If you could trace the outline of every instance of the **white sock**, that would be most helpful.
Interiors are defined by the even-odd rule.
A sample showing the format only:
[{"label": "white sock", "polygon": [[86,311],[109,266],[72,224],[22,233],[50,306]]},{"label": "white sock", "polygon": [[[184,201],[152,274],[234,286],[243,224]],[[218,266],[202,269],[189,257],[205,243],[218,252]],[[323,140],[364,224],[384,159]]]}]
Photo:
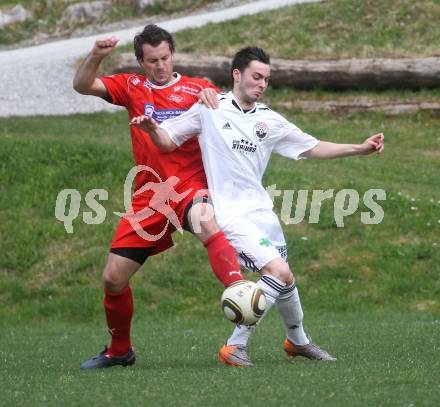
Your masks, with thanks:
[{"label": "white sock", "polygon": [[305,345],[309,343],[309,341],[304,331],[302,322],[303,320],[303,313],[297,288],[292,284],[291,286],[284,288],[276,300],[276,306],[282,317],[284,322],[287,338],[296,345]]},{"label": "white sock", "polygon": [[246,346],[251,335],[267,313],[271,307],[275,304],[276,300],[285,286],[285,283],[270,275],[264,275],[256,283],[264,292],[266,299],[266,307],[264,312],[257,324],[250,326],[237,324],[232,334],[228,339],[226,343],[228,345],[237,345]]}]

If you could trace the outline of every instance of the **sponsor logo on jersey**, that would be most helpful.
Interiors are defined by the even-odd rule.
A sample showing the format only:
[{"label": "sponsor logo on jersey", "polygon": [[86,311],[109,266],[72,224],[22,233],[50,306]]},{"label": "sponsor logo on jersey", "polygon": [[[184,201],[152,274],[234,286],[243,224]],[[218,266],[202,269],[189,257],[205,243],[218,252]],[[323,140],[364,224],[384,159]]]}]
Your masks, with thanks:
[{"label": "sponsor logo on jersey", "polygon": [[152,117],[158,122],[162,122],[168,119],[173,118],[179,116],[184,112],[187,110],[183,109],[163,109],[161,110],[155,110]]},{"label": "sponsor logo on jersey", "polygon": [[185,96],[183,95],[174,94],[170,94],[168,97],[169,100],[178,103],[183,103],[185,99]]},{"label": "sponsor logo on jersey", "polygon": [[229,122],[227,122],[223,125],[222,129],[228,130],[232,130],[232,127]]},{"label": "sponsor logo on jersey", "polygon": [[141,80],[137,78],[133,78],[131,81],[134,86],[135,84],[135,86],[141,82]]},{"label": "sponsor logo on jersey", "polygon": [[147,116],[153,117],[155,108],[154,109],[154,105],[149,103],[145,103],[144,106],[144,115]]},{"label": "sponsor logo on jersey", "polygon": [[233,140],[232,149],[237,151],[243,154],[248,155],[255,153],[256,149],[257,149],[257,145],[249,141],[242,138],[241,140]]},{"label": "sponsor logo on jersey", "polygon": [[180,85],[176,85],[174,88],[174,92],[179,92],[181,90],[181,86]]},{"label": "sponsor logo on jersey", "polygon": [[182,92],[185,93],[195,96],[197,96],[200,92],[200,88],[196,88],[187,86],[186,85],[182,85]]},{"label": "sponsor logo on jersey", "polygon": [[262,141],[267,135],[269,131],[269,128],[267,124],[263,122],[258,122],[254,127],[254,135],[256,136],[257,140]]}]

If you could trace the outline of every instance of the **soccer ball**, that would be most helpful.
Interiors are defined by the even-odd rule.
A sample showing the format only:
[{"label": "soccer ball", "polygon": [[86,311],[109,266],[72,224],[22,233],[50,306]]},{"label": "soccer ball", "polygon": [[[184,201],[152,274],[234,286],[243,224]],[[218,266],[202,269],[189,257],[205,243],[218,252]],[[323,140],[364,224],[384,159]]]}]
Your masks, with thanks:
[{"label": "soccer ball", "polygon": [[221,304],[222,310],[226,318],[233,322],[238,324],[249,325],[255,324],[261,317],[266,307],[266,299],[262,289],[252,281],[242,280],[234,283],[223,291],[221,299]]}]

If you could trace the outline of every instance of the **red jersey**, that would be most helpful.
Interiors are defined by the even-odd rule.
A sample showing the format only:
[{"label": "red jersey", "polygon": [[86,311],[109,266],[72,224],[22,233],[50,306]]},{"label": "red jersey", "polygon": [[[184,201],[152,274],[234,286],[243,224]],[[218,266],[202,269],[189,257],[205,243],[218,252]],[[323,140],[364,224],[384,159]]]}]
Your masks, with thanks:
[{"label": "red jersey", "polygon": [[[153,84],[142,75],[134,74],[117,74],[100,78],[103,82],[111,98],[111,103],[122,106],[127,109],[130,120],[135,116],[144,115],[150,115],[159,123],[169,118],[175,117],[187,110],[198,101],[198,93],[205,88],[212,88],[218,91],[216,87],[206,80],[198,78],[191,78],[175,73],[174,79],[166,85],[160,86]],[[163,153],[156,147],[147,134],[134,126],[130,126],[133,152],[136,165],[146,165],[153,169],[160,178],[148,171],[139,172],[136,177],[136,191],[148,182],[166,181],[170,176],[178,176],[180,180],[174,189],[178,192],[182,192],[188,189],[192,180],[206,186],[206,180],[202,162],[201,154],[197,138],[192,138],[174,151],[169,153]],[[153,196],[153,191],[148,190],[142,195],[148,197]]]}]

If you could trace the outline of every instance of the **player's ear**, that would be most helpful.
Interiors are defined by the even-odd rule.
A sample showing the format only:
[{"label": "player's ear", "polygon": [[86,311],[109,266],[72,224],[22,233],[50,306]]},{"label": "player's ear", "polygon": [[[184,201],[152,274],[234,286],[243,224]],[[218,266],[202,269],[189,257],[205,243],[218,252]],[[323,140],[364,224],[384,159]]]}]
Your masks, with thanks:
[{"label": "player's ear", "polygon": [[240,82],[241,77],[241,73],[239,69],[235,68],[232,72],[232,75],[234,82]]}]

